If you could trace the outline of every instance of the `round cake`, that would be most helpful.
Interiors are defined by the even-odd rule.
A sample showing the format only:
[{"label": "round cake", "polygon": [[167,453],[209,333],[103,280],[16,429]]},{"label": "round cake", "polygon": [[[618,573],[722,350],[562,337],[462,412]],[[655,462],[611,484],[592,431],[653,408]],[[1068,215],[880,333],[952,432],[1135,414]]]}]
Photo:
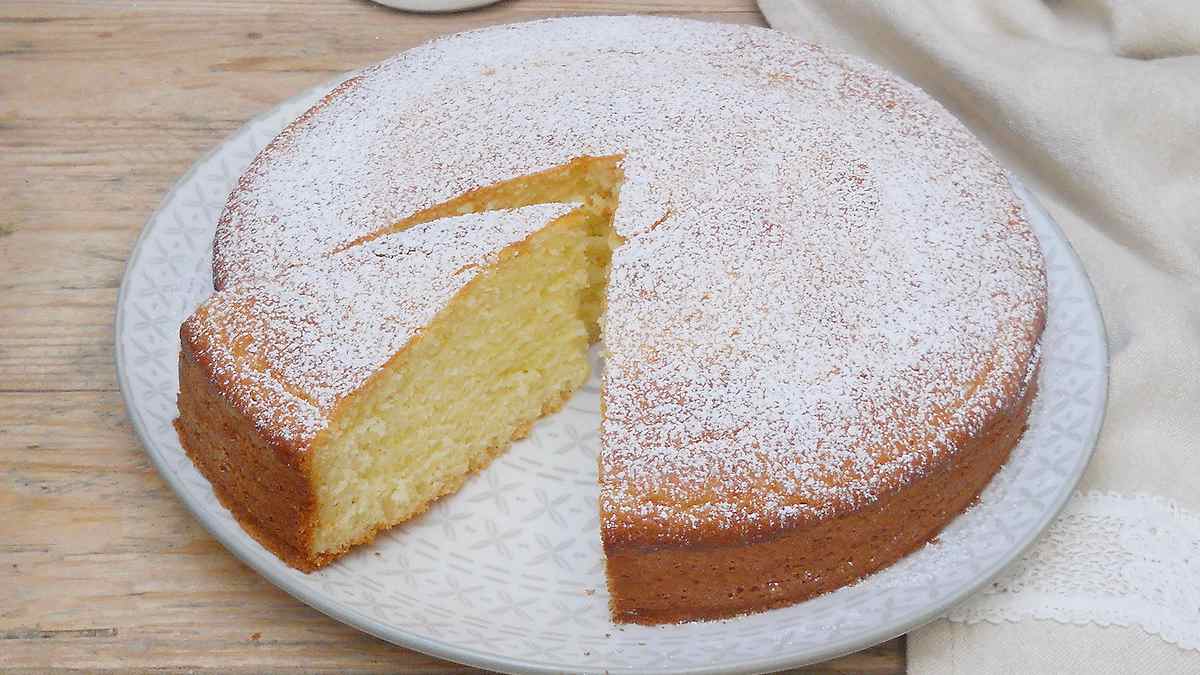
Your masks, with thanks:
[{"label": "round cake", "polygon": [[961,124],[918,88],[864,61],[766,29],[647,17],[586,17],[506,25],[439,39],[369,68],[339,86],[274,140],[242,176],[217,227],[213,268],[217,294],[183,326],[179,431],[186,450],[248,531],[294,566],[312,570],[424,509],[564,401],[586,376],[586,344],[601,339],[605,358],[598,508],[615,620],[654,623],[721,617],[792,603],[852,582],[927,542],[976,498],[1022,436],[1035,391],[1046,295],[1042,255],[1003,170]]}]

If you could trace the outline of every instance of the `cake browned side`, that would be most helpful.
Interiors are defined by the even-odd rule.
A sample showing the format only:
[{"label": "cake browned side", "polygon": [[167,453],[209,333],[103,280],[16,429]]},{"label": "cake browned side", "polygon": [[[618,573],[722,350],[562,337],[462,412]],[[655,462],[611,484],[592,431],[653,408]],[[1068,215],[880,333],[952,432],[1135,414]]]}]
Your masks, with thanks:
[{"label": "cake browned side", "polygon": [[841,588],[890,565],[922,545],[933,540],[947,524],[971,506],[1020,441],[1037,391],[1038,364],[1034,363],[1028,386],[1020,387],[1009,404],[978,434],[964,441],[957,453],[867,505],[838,516],[801,523],[789,529],[757,534],[754,538],[730,541],[719,533],[699,532],[696,538],[709,537],[709,545],[673,546],[640,546],[606,537],[604,543],[613,614],[617,621],[650,625],[702,619],[717,619],[789,605]]},{"label": "cake browned side", "polygon": [[315,515],[316,500],[310,480],[309,456],[263,429],[259,429],[246,415],[236,409],[221,391],[220,379],[216,377],[205,354],[203,340],[192,332],[193,321],[188,321],[181,328],[179,416],[174,423],[184,450],[200,472],[209,480],[218,499],[256,540],[290,565],[309,572],[328,562],[328,558],[309,554]]}]

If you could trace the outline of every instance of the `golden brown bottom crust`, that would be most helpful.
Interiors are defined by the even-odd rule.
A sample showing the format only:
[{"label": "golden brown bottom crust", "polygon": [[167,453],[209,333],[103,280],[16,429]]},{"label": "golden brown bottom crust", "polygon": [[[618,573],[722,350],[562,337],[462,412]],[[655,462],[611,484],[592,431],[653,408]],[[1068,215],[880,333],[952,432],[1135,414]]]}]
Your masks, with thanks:
[{"label": "golden brown bottom crust", "polygon": [[[311,572],[329,564],[357,546],[371,542],[379,533],[422,514],[440,497],[457,491],[469,476],[484,468],[514,442],[528,436],[536,419],[517,426],[509,442],[491,448],[460,477],[448,483],[446,489],[429,501],[418,511],[400,521],[381,524],[359,539],[333,552],[312,552],[309,545],[316,519],[316,497],[309,478],[307,462],[291,466],[257,435],[250,421],[234,409],[216,389],[204,369],[190,358],[185,347],[180,359],[180,393],[178,399],[180,415],[174,422],[182,446],[196,467],[209,481],[220,503],[228,509],[248,534],[290,566],[305,572]],[[571,388],[543,407],[539,419],[560,410],[575,392]]]},{"label": "golden brown bottom crust", "polygon": [[699,548],[659,548],[651,550],[616,546],[606,548],[608,575],[614,621],[647,625],[722,618],[793,604],[847,585],[893,563],[933,538],[955,517],[970,506],[1007,459],[1024,432],[1036,389],[1036,376],[1024,394],[986,430],[953,455],[952,459],[902,490],[863,509],[835,519],[820,521],[769,540],[735,546]]}]

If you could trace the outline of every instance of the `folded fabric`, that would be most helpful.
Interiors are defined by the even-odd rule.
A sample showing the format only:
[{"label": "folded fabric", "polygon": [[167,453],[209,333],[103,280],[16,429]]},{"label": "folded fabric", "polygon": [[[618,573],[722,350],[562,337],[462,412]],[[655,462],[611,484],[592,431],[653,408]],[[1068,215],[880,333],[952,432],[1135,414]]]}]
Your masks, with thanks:
[{"label": "folded fabric", "polygon": [[1101,0],[879,0],[875,2],[760,0],[759,5],[772,27],[852,52],[890,69],[924,88],[967,124],[1037,194],[1082,257],[1100,301],[1108,333],[1111,366],[1108,408],[1097,451],[1075,497],[1044,537],[988,589],[909,637],[909,668],[912,673],[1200,673],[1200,2]]}]

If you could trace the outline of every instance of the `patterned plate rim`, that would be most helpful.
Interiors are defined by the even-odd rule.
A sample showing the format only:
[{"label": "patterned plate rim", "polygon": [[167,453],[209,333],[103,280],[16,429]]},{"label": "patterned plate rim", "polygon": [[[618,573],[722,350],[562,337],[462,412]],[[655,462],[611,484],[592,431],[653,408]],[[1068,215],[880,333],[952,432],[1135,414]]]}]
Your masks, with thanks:
[{"label": "patterned plate rim", "polygon": [[[118,294],[114,328],[117,377],[125,406],[138,438],[160,474],[193,515],[231,553],[278,588],[325,615],[387,642],[470,666],[508,672],[560,673],[567,667],[576,672],[610,672],[603,669],[508,657],[410,633],[387,625],[355,609],[327,598],[322,593],[291,582],[279,561],[266,560],[226,525],[210,518],[155,445],[132,395],[124,328],[131,274],[137,267],[146,241],[179,190],[191,182],[197,170],[260,122],[301,101],[311,103],[354,73],[349,73],[285,100],[251,119],[202,156],[175,182],[146,222],[130,253]],[[983,587],[1032,546],[1070,499],[1093,453],[1104,420],[1109,384],[1109,361],[1106,329],[1094,289],[1080,258],[1058,224],[1019,178],[1013,178],[1014,189],[1026,206],[1031,219],[1042,219],[1062,247],[1066,264],[1081,281],[1090,321],[1099,338],[1098,375],[1101,386],[1090,428],[1085,433],[1077,459],[1030,534],[981,570],[972,583],[965,584],[952,594],[931,602],[921,610],[893,618],[890,622],[814,648],[798,648],[790,652],[730,664],[655,671],[700,674],[766,672],[820,662],[862,650],[904,634],[931,621]],[[652,672],[635,667],[613,668],[627,672]]]}]

